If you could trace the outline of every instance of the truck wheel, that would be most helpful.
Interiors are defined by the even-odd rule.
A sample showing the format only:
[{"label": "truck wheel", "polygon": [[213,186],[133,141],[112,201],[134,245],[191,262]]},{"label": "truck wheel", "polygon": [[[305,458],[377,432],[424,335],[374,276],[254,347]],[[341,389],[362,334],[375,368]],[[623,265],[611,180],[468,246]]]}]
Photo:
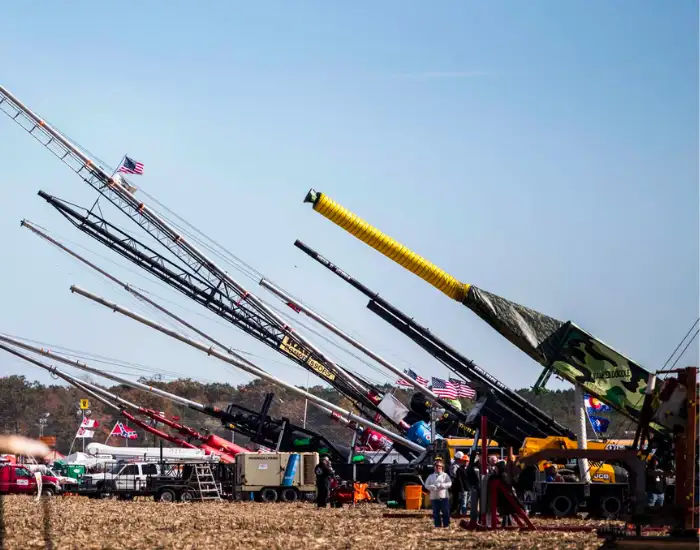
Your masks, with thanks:
[{"label": "truck wheel", "polygon": [[99,496],[99,498],[104,498],[112,495],[116,488],[113,482],[106,481],[108,482],[102,482],[98,483],[97,488],[97,493]]},{"label": "truck wheel", "polygon": [[609,495],[601,498],[599,506],[599,509],[601,516],[607,519],[616,519],[622,510],[622,501],[618,496],[614,495]]},{"label": "truck wheel", "polygon": [[556,517],[562,517],[572,515],[576,512],[578,503],[574,497],[566,494],[559,494],[552,498],[549,504],[549,508]]},{"label": "truck wheel", "polygon": [[269,488],[263,488],[260,493],[260,498],[262,502],[276,502],[278,498],[278,494],[276,489],[267,487]]},{"label": "truck wheel", "polygon": [[383,489],[379,489],[376,493],[376,502],[380,504],[386,504],[390,498],[390,492],[388,488],[381,488]]},{"label": "truck wheel", "polygon": [[161,502],[174,502],[177,500],[177,496],[174,490],[170,489],[164,489],[159,492],[157,496],[157,500]]},{"label": "truck wheel", "polygon": [[183,492],[180,497],[180,501],[183,502],[192,502],[194,499],[194,495],[193,491],[188,489]]},{"label": "truck wheel", "polygon": [[52,497],[55,493],[55,489],[52,487],[43,487],[42,490],[42,496],[48,497],[48,498]]},{"label": "truck wheel", "polygon": [[283,502],[293,502],[297,501],[299,496],[298,491],[292,487],[288,487],[283,489],[280,496]]}]

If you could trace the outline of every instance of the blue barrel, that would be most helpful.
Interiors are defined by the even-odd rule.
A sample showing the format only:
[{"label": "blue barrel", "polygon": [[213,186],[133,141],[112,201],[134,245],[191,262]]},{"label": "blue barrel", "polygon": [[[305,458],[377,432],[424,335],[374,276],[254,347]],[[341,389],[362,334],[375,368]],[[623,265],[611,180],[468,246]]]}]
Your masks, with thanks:
[{"label": "blue barrel", "polygon": [[410,427],[406,435],[408,439],[423,446],[427,446],[430,442],[430,428],[426,422],[422,421],[418,421]]},{"label": "blue barrel", "polygon": [[[413,442],[423,446],[428,446],[431,442],[431,430],[429,425],[423,421],[418,421],[410,427],[406,434],[406,437]],[[442,435],[436,434],[435,439],[442,439]]]},{"label": "blue barrel", "polygon": [[295,478],[299,463],[300,459],[300,454],[293,454],[289,456],[287,465],[285,471],[283,479],[282,486],[292,486]]}]

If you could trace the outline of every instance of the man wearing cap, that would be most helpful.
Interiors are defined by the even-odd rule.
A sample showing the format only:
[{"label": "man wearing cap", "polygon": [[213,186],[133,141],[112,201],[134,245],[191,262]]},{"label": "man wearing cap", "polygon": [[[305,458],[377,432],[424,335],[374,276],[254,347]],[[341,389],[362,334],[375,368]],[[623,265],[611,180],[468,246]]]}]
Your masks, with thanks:
[{"label": "man wearing cap", "polygon": [[434,464],[434,472],[428,476],[425,482],[425,487],[429,490],[433,513],[434,524],[436,528],[441,527],[449,527],[450,519],[449,490],[452,484],[450,477],[444,470],[444,463],[440,460],[436,460]]},{"label": "man wearing cap", "polygon": [[457,511],[460,517],[466,517],[468,499],[470,488],[468,469],[470,460],[468,455],[464,454],[459,459],[457,470],[455,470],[453,492],[458,495],[458,499],[456,499],[458,503]]}]

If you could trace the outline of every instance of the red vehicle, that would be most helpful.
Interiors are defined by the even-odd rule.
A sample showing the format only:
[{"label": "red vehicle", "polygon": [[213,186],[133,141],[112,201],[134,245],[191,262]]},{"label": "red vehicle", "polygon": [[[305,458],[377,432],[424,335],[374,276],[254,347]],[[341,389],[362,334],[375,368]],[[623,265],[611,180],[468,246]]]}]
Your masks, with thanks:
[{"label": "red vehicle", "polygon": [[[37,484],[35,475],[22,465],[12,464],[0,464],[0,495],[13,494],[35,494],[37,491]],[[60,492],[61,488],[60,483],[55,476],[42,475],[42,495],[51,496]]]}]

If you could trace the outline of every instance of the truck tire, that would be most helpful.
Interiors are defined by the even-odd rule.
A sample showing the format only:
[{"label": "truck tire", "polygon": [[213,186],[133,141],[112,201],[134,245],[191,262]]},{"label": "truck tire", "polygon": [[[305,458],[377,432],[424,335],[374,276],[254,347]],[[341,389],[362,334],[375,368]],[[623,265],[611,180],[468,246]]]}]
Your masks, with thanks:
[{"label": "truck tire", "polygon": [[53,496],[56,492],[55,490],[52,486],[42,487],[42,496],[45,496],[49,498]]},{"label": "truck tire", "polygon": [[116,488],[114,482],[110,481],[102,481],[97,484],[97,493],[99,496],[99,498],[106,498],[107,496],[111,496],[114,492]]},{"label": "truck tire", "polygon": [[390,492],[388,488],[382,488],[377,491],[376,492],[376,502],[380,504],[386,504],[390,498]]},{"label": "truck tire", "polygon": [[162,502],[177,502],[177,494],[173,489],[167,488],[160,491],[157,495],[155,500]]},{"label": "truck tire", "polygon": [[299,499],[299,494],[295,487],[287,487],[282,489],[280,496],[283,502],[295,502]]},{"label": "truck tire", "polygon": [[623,505],[622,501],[618,495],[605,495],[600,500],[598,509],[601,516],[606,519],[616,519],[622,511]]},{"label": "truck tire", "polygon": [[260,490],[260,498],[262,502],[276,502],[278,498],[278,493],[276,489],[267,487]]},{"label": "truck tire", "polygon": [[195,497],[194,492],[190,489],[186,489],[180,496],[180,501],[183,502],[191,502],[193,501]]},{"label": "truck tire", "polygon": [[549,510],[557,517],[569,516],[576,513],[578,506],[577,499],[572,495],[562,493],[552,497],[549,503]]}]

